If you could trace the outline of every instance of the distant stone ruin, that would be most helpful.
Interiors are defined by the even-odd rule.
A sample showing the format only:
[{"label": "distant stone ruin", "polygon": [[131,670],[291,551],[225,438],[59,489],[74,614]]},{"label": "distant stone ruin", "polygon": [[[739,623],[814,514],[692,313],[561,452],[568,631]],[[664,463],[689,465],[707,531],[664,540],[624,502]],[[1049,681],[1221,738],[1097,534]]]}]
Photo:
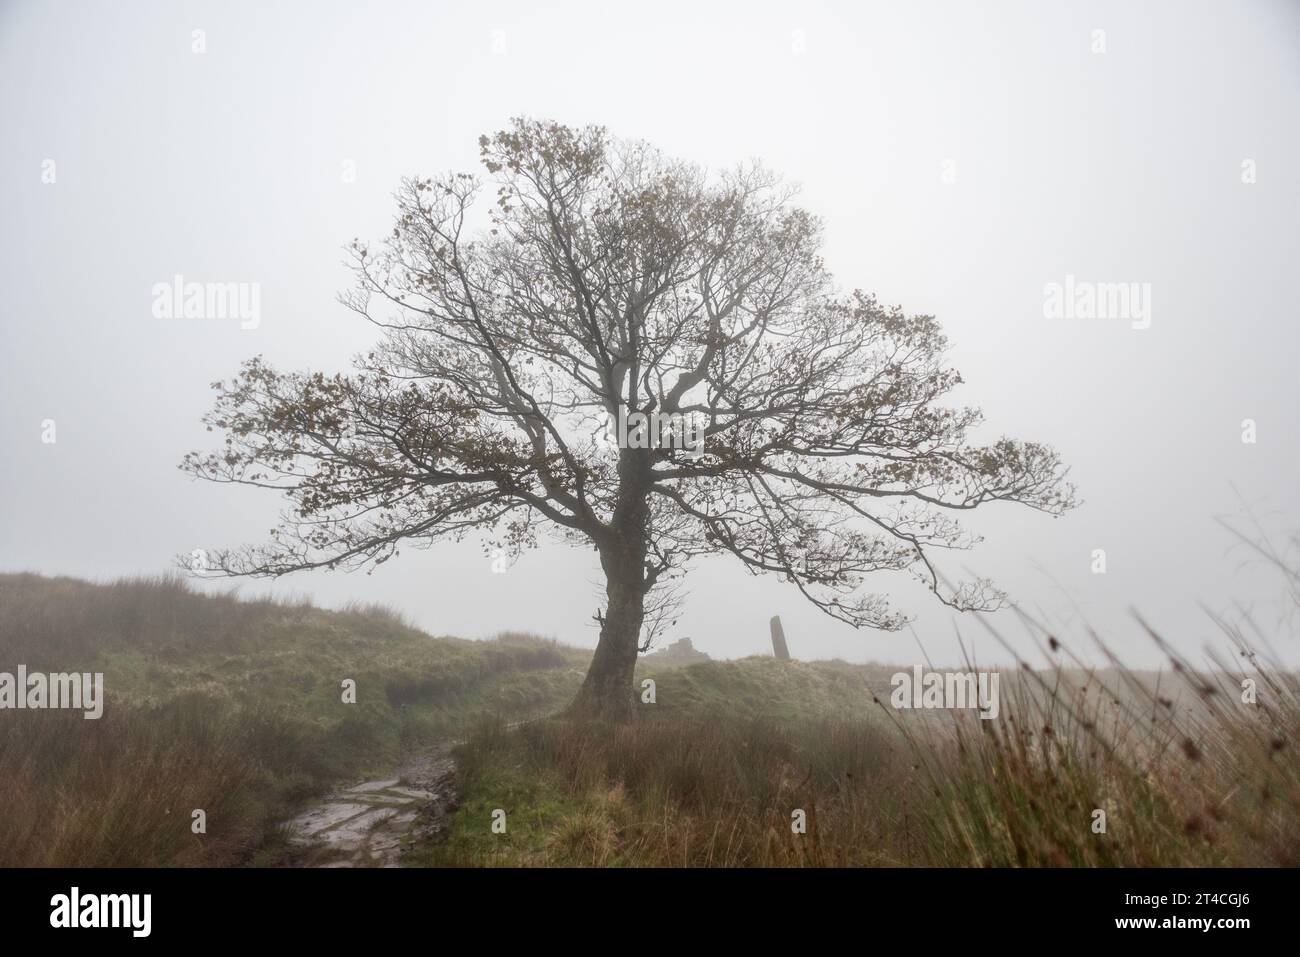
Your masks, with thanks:
[{"label": "distant stone ruin", "polygon": [[684,637],[669,645],[645,656],[644,660],[657,666],[664,667],[679,667],[700,662],[712,660],[708,654],[695,649],[689,637]]},{"label": "distant stone ruin", "polygon": [[773,616],[770,621],[771,637],[775,659],[789,662],[790,656],[781,621],[779,616]]}]

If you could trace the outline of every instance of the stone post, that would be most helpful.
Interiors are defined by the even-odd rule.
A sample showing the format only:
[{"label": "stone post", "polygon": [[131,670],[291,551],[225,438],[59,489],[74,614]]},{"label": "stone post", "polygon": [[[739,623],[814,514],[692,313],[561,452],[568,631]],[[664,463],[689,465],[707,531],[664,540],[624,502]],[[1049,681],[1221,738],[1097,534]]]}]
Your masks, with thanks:
[{"label": "stone post", "polygon": [[775,657],[779,660],[790,661],[790,655],[779,616],[773,616],[770,621],[771,638]]}]

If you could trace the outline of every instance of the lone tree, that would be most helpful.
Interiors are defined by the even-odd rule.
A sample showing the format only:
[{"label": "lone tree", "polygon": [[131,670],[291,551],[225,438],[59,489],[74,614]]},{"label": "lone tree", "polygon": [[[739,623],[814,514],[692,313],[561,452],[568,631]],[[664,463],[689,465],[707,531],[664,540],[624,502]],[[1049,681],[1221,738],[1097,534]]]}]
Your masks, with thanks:
[{"label": "lone tree", "polygon": [[819,256],[821,229],[818,219],[790,203],[794,192],[757,165],[711,177],[640,142],[614,141],[602,128],[575,128],[523,119],[479,142],[486,180],[465,173],[402,182],[395,225],[381,247],[351,243],[357,284],[339,300],[384,331],[350,374],[285,373],[254,357],[230,383],[215,383],[218,398],[205,423],[226,433],[223,451],[187,455],[181,467],[200,479],[280,489],[292,503],[267,544],[213,552],[208,566],[216,574],[274,576],[301,569],[379,564],[396,554],[399,544],[478,535],[517,554],[544,529],[597,550],[607,585],[599,642],[575,707],[612,719],[631,714],[636,657],[693,556],[729,552],[752,573],[777,572],[830,616],[856,626],[895,630],[907,621],[881,595],[860,593],[868,572],[910,571],[953,609],[992,609],[1003,599],[985,579],[951,587],[932,563],[933,551],[973,545],[953,515],[999,499],[1058,514],[1073,504],[1073,491],[1052,448],[1004,438],[981,448],[966,442],[980,411],[936,404],[961,378],[943,363],[946,341],[932,316],[907,316],[861,292],[839,293]]}]

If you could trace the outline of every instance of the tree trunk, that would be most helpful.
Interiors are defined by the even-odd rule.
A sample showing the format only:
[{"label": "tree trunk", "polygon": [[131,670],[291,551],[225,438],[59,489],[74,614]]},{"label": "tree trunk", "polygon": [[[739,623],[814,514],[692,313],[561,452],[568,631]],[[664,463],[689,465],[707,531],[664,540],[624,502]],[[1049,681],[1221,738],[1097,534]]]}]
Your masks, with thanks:
[{"label": "tree trunk", "polygon": [[644,450],[624,448],[619,455],[620,490],[609,534],[597,543],[606,580],[607,604],[601,624],[600,638],[584,683],[574,703],[574,710],[590,717],[611,721],[627,721],[633,716],[635,707],[634,672],[637,660],[647,592],[646,561],[648,546],[649,507],[648,496],[650,459]]},{"label": "tree trunk", "polygon": [[625,721],[632,717],[635,703],[634,672],[639,651],[640,634],[644,616],[644,589],[640,569],[624,561],[601,561],[606,567],[608,600],[602,623],[599,641],[583,685],[574,703],[573,710],[587,716],[613,721]]},{"label": "tree trunk", "polygon": [[648,549],[650,508],[648,500],[651,460],[645,449],[621,448],[618,466],[619,486],[618,499],[608,531],[596,541],[606,579],[607,602],[602,621],[599,641],[586,677],[571,710],[586,717],[615,722],[631,720],[635,707],[634,673],[638,655],[647,589],[646,560]]}]

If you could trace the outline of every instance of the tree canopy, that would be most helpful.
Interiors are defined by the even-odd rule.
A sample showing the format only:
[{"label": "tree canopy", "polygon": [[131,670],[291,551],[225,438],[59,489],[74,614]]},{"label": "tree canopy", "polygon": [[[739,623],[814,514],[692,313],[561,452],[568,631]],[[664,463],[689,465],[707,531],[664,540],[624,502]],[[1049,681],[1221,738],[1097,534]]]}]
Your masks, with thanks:
[{"label": "tree canopy", "polygon": [[[460,173],[402,181],[393,231],[380,244],[351,244],[356,284],[340,301],[380,329],[379,342],[345,374],[278,371],[256,357],[218,391],[207,425],[226,434],[224,450],[187,455],[182,467],[199,478],[278,489],[291,503],[268,542],[211,553],[213,568],[224,574],[278,575],[299,569],[383,563],[401,546],[476,535],[517,552],[545,533],[598,550],[608,583],[601,638],[586,695],[601,711],[623,711],[637,650],[677,580],[698,555],[730,554],[752,573],[777,573],[828,615],[853,625],[895,630],[908,620],[880,590],[866,588],[872,572],[910,572],[946,604],[962,610],[997,608],[1001,594],[984,579],[949,585],[934,560],[937,552],[974,545],[958,514],[994,501],[1017,502],[1056,516],[1073,505],[1074,492],[1057,453],[1047,445],[1002,438],[982,446],[970,442],[981,412],[943,401],[962,380],[945,362],[946,341],[933,316],[909,316],[861,291],[841,292],[821,261],[822,227],[778,177],[753,163],[714,175],[644,144],[613,139],[606,131],[523,119],[480,141],[483,176]],[[652,442],[640,423],[661,423]]]}]

